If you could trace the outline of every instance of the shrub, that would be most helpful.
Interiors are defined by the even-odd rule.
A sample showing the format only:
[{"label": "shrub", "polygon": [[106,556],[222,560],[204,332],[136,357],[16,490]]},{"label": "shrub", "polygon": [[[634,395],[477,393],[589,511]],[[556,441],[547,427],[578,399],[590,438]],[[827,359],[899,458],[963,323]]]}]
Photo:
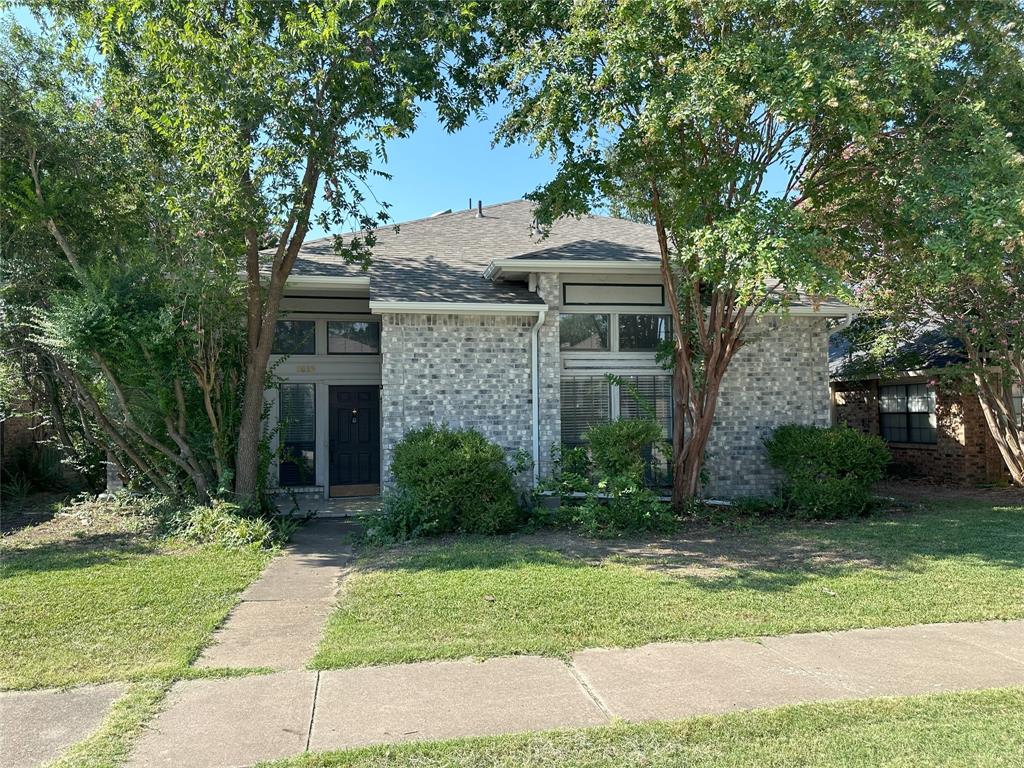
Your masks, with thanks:
[{"label": "shrub", "polygon": [[456,532],[495,534],[512,530],[523,520],[515,483],[515,473],[508,463],[504,450],[473,429],[457,430],[444,426],[429,425],[407,433],[395,447],[391,467],[397,490],[387,498],[382,526],[394,536],[399,538]]},{"label": "shrub", "polygon": [[[670,506],[662,502],[654,491],[644,485],[654,451],[668,452],[662,441],[660,425],[652,419],[635,420],[621,420],[592,426],[583,434],[589,448],[563,448],[556,467],[558,474],[556,486],[563,496],[560,518],[591,536],[610,536],[647,531],[667,532],[675,527],[677,520]],[[587,495],[582,501],[571,495],[582,491]]]},{"label": "shrub", "polygon": [[653,451],[657,449],[664,451],[660,425],[652,419],[620,420],[590,426],[582,437],[589,445],[589,451],[594,470],[599,479],[616,477],[633,478],[637,484],[642,484]]},{"label": "shrub", "polygon": [[588,535],[603,537],[651,531],[656,532],[671,532],[678,522],[670,505],[661,501],[656,493],[626,477],[620,476],[599,482],[580,505],[569,506],[571,522]]},{"label": "shrub", "polygon": [[864,513],[870,507],[872,486],[881,480],[890,457],[886,444],[876,436],[867,435],[848,427],[821,428],[801,425],[787,425],[777,429],[770,439],[765,441],[769,463],[785,473],[786,480],[780,491],[780,501],[791,511],[802,516],[819,519],[853,516]]},{"label": "shrub", "polygon": [[185,541],[198,544],[211,544],[234,548],[270,548],[287,535],[276,529],[274,524],[264,518],[244,515],[240,506],[222,501],[214,501],[210,505],[177,510],[164,520],[164,527],[166,532]]}]

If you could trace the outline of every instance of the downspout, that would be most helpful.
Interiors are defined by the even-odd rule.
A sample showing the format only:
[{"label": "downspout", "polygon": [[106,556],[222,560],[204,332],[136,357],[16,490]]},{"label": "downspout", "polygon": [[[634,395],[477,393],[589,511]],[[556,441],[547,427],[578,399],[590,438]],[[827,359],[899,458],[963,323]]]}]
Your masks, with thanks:
[{"label": "downspout", "polygon": [[540,438],[539,431],[540,410],[539,405],[539,393],[540,389],[539,374],[539,331],[546,318],[547,308],[540,310],[536,321],[531,330],[531,352],[532,356],[531,375],[532,415],[532,458],[533,464],[532,471],[534,487],[538,486],[539,480]]}]

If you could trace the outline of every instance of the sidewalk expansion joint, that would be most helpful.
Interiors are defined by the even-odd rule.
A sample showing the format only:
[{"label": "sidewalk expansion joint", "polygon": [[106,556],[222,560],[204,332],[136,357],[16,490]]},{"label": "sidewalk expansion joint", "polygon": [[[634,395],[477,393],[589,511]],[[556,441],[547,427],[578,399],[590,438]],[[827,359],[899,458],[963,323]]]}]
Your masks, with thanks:
[{"label": "sidewalk expansion joint", "polygon": [[570,673],[580,686],[585,693],[594,703],[604,715],[604,716],[610,720],[614,719],[614,716],[607,706],[582,674],[575,666],[573,662],[570,660],[565,663]]},{"label": "sidewalk expansion joint", "polygon": [[314,721],[316,712],[316,707],[318,695],[319,684],[321,672],[318,669],[316,676],[312,703],[309,726],[307,730],[307,734],[304,751],[308,752],[310,747],[312,731]]}]

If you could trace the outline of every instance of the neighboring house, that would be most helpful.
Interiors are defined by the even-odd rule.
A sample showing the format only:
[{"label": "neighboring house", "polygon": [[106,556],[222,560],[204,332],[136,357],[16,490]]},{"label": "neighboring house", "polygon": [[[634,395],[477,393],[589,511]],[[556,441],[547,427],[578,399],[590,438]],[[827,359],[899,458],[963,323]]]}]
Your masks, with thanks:
[{"label": "neighboring house", "polygon": [[[513,202],[434,216],[379,230],[369,272],[346,264],[334,252],[330,238],[305,244],[288,282],[272,364],[281,386],[267,392],[270,434],[286,458],[272,467],[272,481],[294,489],[331,496],[374,494],[385,481],[392,451],[405,432],[431,422],[475,428],[509,451],[521,451],[533,458],[535,475],[548,475],[558,445],[579,443],[587,425],[640,413],[628,391],[608,382],[607,372],[627,376],[653,405],[667,435],[672,434],[671,374],[658,364],[654,350],[671,331],[653,226],[600,216],[558,220],[546,239],[535,230],[531,202]],[[840,303],[799,300],[786,317],[768,316],[759,322],[725,378],[707,462],[709,495],[730,496],[770,492],[775,476],[765,462],[762,439],[782,423],[829,424],[828,318],[850,315],[851,308]]]},{"label": "neighboring house", "polygon": [[[939,373],[945,368],[963,362],[962,344],[931,327],[893,353],[891,359],[869,362],[865,353],[853,350],[842,332],[832,336],[830,348],[830,364],[833,423],[849,425],[869,434],[879,435],[886,440],[893,458],[892,473],[899,476],[918,477],[949,484],[966,485],[1000,482],[1009,476],[976,396],[960,394],[953,386],[943,386]],[[1021,391],[1017,387],[1014,405],[1017,418],[1021,419]]]}]

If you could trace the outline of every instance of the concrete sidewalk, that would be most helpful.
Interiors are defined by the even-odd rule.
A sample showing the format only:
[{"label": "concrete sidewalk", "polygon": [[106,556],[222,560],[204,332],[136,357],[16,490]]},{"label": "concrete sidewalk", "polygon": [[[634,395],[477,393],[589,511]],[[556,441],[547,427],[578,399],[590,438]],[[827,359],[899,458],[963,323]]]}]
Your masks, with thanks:
[{"label": "concrete sidewalk", "polygon": [[684,644],[656,644],[633,649],[600,649],[578,652],[570,663],[539,657],[509,657],[484,661],[434,662],[322,672],[292,671],[264,676],[177,682],[164,709],[141,738],[129,765],[139,768],[189,765],[195,768],[228,768],[302,753],[378,743],[506,733],[603,724],[616,717],[632,721],[668,719],[805,702],[975,689],[1024,684],[1024,621],[933,625]]},{"label": "concrete sidewalk", "polygon": [[65,750],[88,736],[99,727],[113,702],[125,692],[127,686],[121,682],[63,690],[15,691],[0,692],[0,768],[31,768],[44,765],[55,759]]},{"label": "concrete sidewalk", "polygon": [[339,519],[314,519],[295,532],[283,555],[273,560],[260,577],[243,592],[238,603],[193,666],[209,668],[248,667],[266,667],[277,670],[303,669],[315,651],[324,625],[334,606],[338,583],[352,557],[351,541],[358,530],[358,523]]}]

